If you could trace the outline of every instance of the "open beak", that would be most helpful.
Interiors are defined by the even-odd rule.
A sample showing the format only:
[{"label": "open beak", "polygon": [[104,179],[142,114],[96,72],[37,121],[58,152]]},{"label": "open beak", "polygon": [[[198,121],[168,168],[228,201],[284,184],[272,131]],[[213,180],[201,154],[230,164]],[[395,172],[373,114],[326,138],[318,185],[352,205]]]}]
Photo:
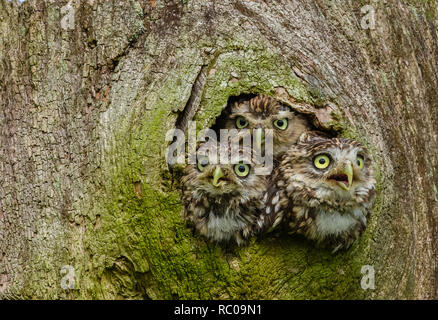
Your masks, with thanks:
[{"label": "open beak", "polygon": [[351,185],[353,182],[353,167],[351,164],[351,162],[349,162],[346,164],[345,165],[343,173],[347,175],[348,180],[348,184],[346,186],[345,183],[341,182],[342,188],[344,188],[346,190],[350,189]]},{"label": "open beak", "polygon": [[213,178],[211,181],[214,187],[220,187],[224,182],[223,180],[219,180],[224,177],[224,175],[220,167],[218,166],[217,166],[213,174]]},{"label": "open beak", "polygon": [[344,166],[341,172],[340,172],[329,177],[329,179],[335,180],[337,184],[343,189],[347,191],[348,191],[352,184],[353,180],[353,168],[351,162],[347,162]]},{"label": "open beak", "polygon": [[264,142],[264,130],[261,128],[257,128],[256,130],[255,128],[256,145],[259,151],[262,147],[262,143]]}]

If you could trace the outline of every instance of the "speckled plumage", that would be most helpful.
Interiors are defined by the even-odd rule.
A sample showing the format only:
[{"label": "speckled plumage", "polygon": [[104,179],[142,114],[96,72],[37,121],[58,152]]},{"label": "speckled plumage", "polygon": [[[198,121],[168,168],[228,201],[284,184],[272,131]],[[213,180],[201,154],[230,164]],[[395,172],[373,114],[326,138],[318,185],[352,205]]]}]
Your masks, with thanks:
[{"label": "speckled plumage", "polygon": [[[234,102],[226,119],[224,129],[236,129],[236,120],[240,117],[244,118],[248,121],[248,125],[244,128],[252,132],[256,129],[273,129],[273,154],[275,159],[288,150],[291,145],[296,143],[299,136],[305,131],[310,130],[311,126],[307,118],[303,115],[293,111],[292,109],[273,98],[266,95],[259,95],[251,99]],[[274,125],[274,120],[287,119],[287,126],[283,131]]]},{"label": "speckled plumage", "polygon": [[[292,230],[318,243],[332,248],[334,252],[342,248],[349,248],[366,228],[367,218],[371,210],[375,196],[375,180],[372,167],[372,162],[366,149],[356,141],[350,139],[325,137],[313,132],[303,133],[296,145],[292,146],[282,157],[279,166],[275,169],[266,196],[267,205],[259,220],[263,219],[263,227],[275,228],[281,221],[285,221]],[[314,160],[326,155],[331,159],[327,168],[318,169]],[[363,166],[361,169],[359,157],[363,159]],[[351,185],[349,178],[351,173]]]},{"label": "speckled plumage", "polygon": [[[245,177],[240,177],[236,174],[234,164],[242,160],[246,163],[251,163],[251,150],[241,150],[241,159],[231,158],[231,164],[210,164],[201,172],[196,165],[188,165],[184,171],[182,201],[185,207],[185,219],[191,221],[198,232],[214,242],[225,242],[233,240],[240,245],[253,234],[255,223],[263,208],[262,197],[267,187],[267,177],[260,175],[254,175],[255,165],[250,165],[249,174]],[[224,177],[215,182],[220,185],[215,186],[213,179],[219,167]],[[198,153],[198,157],[203,156]]]}]

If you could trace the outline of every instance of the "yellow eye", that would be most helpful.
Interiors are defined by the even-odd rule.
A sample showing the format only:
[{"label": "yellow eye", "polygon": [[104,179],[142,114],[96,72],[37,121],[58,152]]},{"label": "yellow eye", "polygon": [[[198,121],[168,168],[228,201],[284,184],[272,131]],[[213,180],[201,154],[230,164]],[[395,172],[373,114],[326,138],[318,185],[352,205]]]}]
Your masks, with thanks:
[{"label": "yellow eye", "polygon": [[319,169],[324,169],[328,167],[330,163],[330,159],[328,155],[322,154],[315,157],[314,162],[315,167]]},{"label": "yellow eye", "polygon": [[198,159],[198,161],[197,166],[200,172],[204,171],[207,166],[208,166],[209,162],[208,158],[203,156]]},{"label": "yellow eye", "polygon": [[361,170],[364,166],[364,160],[363,156],[358,155],[357,158],[357,165]]},{"label": "yellow eye", "polygon": [[238,129],[242,129],[248,126],[249,123],[244,117],[240,116],[236,119],[236,126]]},{"label": "yellow eye", "polygon": [[286,119],[278,119],[274,121],[274,126],[279,129],[281,130],[285,130],[287,128],[288,124],[288,120]]},{"label": "yellow eye", "polygon": [[237,176],[238,175],[240,177],[245,177],[249,174],[250,170],[250,166],[246,164],[241,163],[234,165],[234,170]]}]

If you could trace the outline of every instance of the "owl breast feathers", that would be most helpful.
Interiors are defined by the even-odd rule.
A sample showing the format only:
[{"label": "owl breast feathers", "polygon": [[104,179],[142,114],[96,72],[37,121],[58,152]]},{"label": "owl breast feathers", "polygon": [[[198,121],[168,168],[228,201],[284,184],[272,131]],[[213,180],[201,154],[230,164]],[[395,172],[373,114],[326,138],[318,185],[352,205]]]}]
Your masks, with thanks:
[{"label": "owl breast feathers", "polygon": [[264,226],[272,229],[282,221],[287,222],[292,230],[320,244],[332,247],[334,252],[341,248],[348,248],[359,236],[366,227],[367,217],[372,207],[375,196],[375,180],[371,160],[366,149],[356,141],[342,138],[328,138],[312,132],[302,134],[296,145],[292,146],[282,158],[271,179],[265,198],[266,204],[265,209],[259,219],[259,224],[262,219]]},{"label": "owl breast feathers", "polygon": [[254,227],[257,219],[263,209],[262,197],[267,187],[267,180],[265,176],[255,174],[255,166],[251,160],[251,150],[241,149],[238,156],[231,155],[229,164],[214,164],[211,154],[204,153],[201,146],[197,153],[196,163],[186,167],[183,179],[183,189],[182,200],[185,206],[185,218],[193,223],[197,231],[212,241],[221,242],[233,240],[240,245],[254,233]]}]

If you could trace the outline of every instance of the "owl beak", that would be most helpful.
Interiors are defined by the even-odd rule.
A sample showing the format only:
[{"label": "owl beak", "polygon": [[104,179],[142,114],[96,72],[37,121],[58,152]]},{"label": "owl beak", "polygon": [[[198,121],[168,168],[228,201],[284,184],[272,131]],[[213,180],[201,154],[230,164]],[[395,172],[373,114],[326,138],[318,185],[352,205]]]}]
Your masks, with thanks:
[{"label": "owl beak", "polygon": [[220,179],[224,177],[224,175],[220,167],[218,166],[217,166],[213,174],[213,179],[211,181],[214,187],[219,187],[225,182],[220,180]]},{"label": "owl beak", "polygon": [[264,130],[261,128],[257,128],[255,131],[256,143],[256,148],[257,146],[258,150],[261,150],[262,146],[262,144],[264,141]]},{"label": "owl beak", "polygon": [[344,164],[341,170],[334,174],[329,177],[329,179],[333,180],[335,182],[343,189],[347,191],[348,191],[352,184],[353,180],[353,170],[352,163],[349,161],[345,163]]},{"label": "owl beak", "polygon": [[353,180],[353,168],[351,162],[347,162],[344,167],[342,173],[346,175],[348,179],[348,184],[343,183],[345,182],[339,181],[338,182],[338,183],[343,189],[348,191],[352,184]]}]

